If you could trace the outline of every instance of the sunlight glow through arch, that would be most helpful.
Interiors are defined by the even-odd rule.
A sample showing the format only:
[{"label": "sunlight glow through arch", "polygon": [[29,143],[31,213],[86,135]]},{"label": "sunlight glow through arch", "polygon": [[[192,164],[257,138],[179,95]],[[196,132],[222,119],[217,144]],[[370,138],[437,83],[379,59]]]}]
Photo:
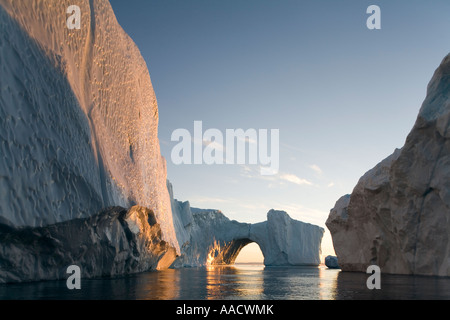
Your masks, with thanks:
[{"label": "sunlight glow through arch", "polygon": [[253,242],[245,246],[240,252],[238,256],[235,261],[235,263],[263,263],[264,259],[263,255],[259,246],[257,243]]}]

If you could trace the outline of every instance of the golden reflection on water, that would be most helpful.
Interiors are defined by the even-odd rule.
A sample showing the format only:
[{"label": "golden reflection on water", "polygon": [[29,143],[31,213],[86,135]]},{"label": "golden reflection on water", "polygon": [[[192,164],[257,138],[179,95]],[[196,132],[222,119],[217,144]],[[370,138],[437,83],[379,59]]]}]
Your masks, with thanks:
[{"label": "golden reflection on water", "polygon": [[146,274],[148,279],[141,279],[137,283],[136,293],[137,293],[136,300],[174,300],[179,298],[180,294],[180,289],[181,285],[180,280],[180,274],[179,270],[171,269],[165,269],[167,270],[153,272]]},{"label": "golden reflection on water", "polygon": [[297,300],[374,299],[403,299],[450,300],[450,277],[435,277],[392,275],[382,274],[382,290],[369,290],[366,285],[367,274],[363,273],[344,272],[334,269],[329,269],[324,266],[314,267],[266,267],[262,265],[250,265],[240,264],[233,266],[214,266],[203,268],[170,269],[115,278],[86,279],[82,281],[82,290],[67,290],[66,281],[49,281],[34,283],[0,285],[0,300],[55,300],[93,299],[112,300],[162,300],[199,300],[214,299],[218,300],[233,299],[258,300]]},{"label": "golden reflection on water", "polygon": [[332,300],[336,299],[337,291],[337,281],[340,270],[333,270],[321,265],[317,268],[319,268],[319,298],[322,300]]},{"label": "golden reflection on water", "polygon": [[240,265],[218,266],[208,266],[207,269],[206,283],[207,299],[222,299],[230,296],[239,297],[246,299],[261,299],[264,291],[264,279],[263,275],[264,265],[247,265],[244,264]]},{"label": "golden reflection on water", "polygon": [[314,299],[331,300],[336,299],[338,288],[338,278],[339,270],[329,270],[325,266],[313,267],[266,267],[261,264],[237,264],[235,265],[213,265],[202,268],[170,269],[142,275],[136,278],[135,299],[165,300],[188,299],[197,299],[220,300],[232,298],[250,300],[281,299]]},{"label": "golden reflection on water", "polygon": [[214,265],[203,268],[198,268],[178,270],[169,269],[155,273],[149,273],[146,279],[140,279],[136,289],[136,299],[152,299],[173,300],[181,297],[190,299],[196,297],[211,300],[218,300],[231,298],[251,300],[274,299],[314,299],[331,300],[336,299],[339,270],[330,270],[324,266],[314,267],[282,268],[272,267],[268,268],[261,264],[238,264],[236,265]]}]

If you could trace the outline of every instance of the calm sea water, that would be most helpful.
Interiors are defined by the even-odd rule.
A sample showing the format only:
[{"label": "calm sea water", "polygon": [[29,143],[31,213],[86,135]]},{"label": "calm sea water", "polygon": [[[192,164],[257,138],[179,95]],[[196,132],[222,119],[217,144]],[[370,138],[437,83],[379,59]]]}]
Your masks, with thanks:
[{"label": "calm sea water", "polygon": [[350,273],[319,267],[267,267],[260,265],[243,264],[234,266],[169,270],[145,273],[118,278],[82,280],[80,290],[68,290],[65,281],[53,281],[36,283],[5,285],[0,285],[0,299],[29,300],[54,299],[61,300],[68,299],[109,300],[113,299],[128,300],[175,300],[234,299],[257,300],[289,300],[377,299],[450,299],[450,278],[407,276],[381,275],[381,290],[369,290],[366,286],[366,281],[369,275],[362,273]]}]

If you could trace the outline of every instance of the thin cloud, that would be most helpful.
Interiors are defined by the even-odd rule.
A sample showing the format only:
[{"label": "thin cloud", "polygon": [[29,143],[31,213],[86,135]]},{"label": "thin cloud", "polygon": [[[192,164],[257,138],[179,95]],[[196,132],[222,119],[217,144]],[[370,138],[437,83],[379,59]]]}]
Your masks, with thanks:
[{"label": "thin cloud", "polygon": [[241,165],[241,173],[240,173],[242,177],[251,178],[255,178],[268,181],[270,182],[269,187],[273,188],[277,185],[282,185],[287,182],[292,183],[298,185],[304,185],[313,186],[314,184],[310,181],[306,179],[298,177],[297,175],[289,173],[285,173],[281,172],[275,175],[269,175],[265,176],[260,174],[260,171],[257,166],[253,166]]},{"label": "thin cloud", "polygon": [[312,208],[306,207],[297,203],[276,203],[276,209],[284,211],[288,213],[291,218],[298,220],[303,222],[310,223],[321,226],[324,226],[324,222],[328,216],[329,212],[324,211]]},{"label": "thin cloud", "polygon": [[240,136],[238,136],[237,139],[239,141],[251,144],[256,144],[254,145],[258,144],[258,141],[248,136],[246,136],[243,138]]},{"label": "thin cloud", "polygon": [[313,164],[308,167],[317,173],[320,174],[324,173],[323,172],[322,169],[317,165],[315,164]]},{"label": "thin cloud", "polygon": [[284,148],[289,149],[289,150],[299,152],[304,153],[306,152],[302,149],[296,146],[290,145],[286,143],[280,143],[280,146]]},{"label": "thin cloud", "polygon": [[[194,137],[191,137],[191,140],[194,145],[201,145],[205,147],[209,146],[212,148],[225,152],[226,150],[225,146],[217,141],[216,140],[212,141],[207,140],[203,139],[199,139]],[[202,147],[202,151],[203,153],[203,149]]]},{"label": "thin cloud", "polygon": [[312,185],[312,182],[311,182],[306,179],[299,178],[299,177],[293,174],[282,174],[281,176],[280,174],[280,179],[293,183],[299,185]]}]

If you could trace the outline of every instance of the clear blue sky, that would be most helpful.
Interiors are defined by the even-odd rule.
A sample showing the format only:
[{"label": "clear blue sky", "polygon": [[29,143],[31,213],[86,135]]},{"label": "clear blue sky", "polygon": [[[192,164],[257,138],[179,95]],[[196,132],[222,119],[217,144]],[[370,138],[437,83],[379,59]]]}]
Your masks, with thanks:
[{"label": "clear blue sky", "polygon": [[[159,134],[162,153],[168,164],[168,177],[174,186],[175,197],[182,201],[189,200],[194,207],[221,209],[229,218],[244,222],[264,221],[270,208],[285,210],[294,218],[324,227],[329,211],[340,196],[350,193],[362,175],[404,143],[406,137],[413,125],[426,93],[426,87],[433,73],[450,48],[450,0],[424,1],[379,1],[345,0],[341,1],[259,0],[110,0],[119,22],[136,43],[147,63],[158,101],[160,116]],[[169,156],[176,143],[171,141],[171,133],[178,128],[185,128],[192,132],[194,120],[201,120],[205,129],[280,129],[280,175],[268,178],[261,177],[255,167],[216,165],[174,165]],[[381,7],[381,30],[368,30],[366,9],[371,3]],[[333,253],[328,230],[323,245],[323,254]]]}]

